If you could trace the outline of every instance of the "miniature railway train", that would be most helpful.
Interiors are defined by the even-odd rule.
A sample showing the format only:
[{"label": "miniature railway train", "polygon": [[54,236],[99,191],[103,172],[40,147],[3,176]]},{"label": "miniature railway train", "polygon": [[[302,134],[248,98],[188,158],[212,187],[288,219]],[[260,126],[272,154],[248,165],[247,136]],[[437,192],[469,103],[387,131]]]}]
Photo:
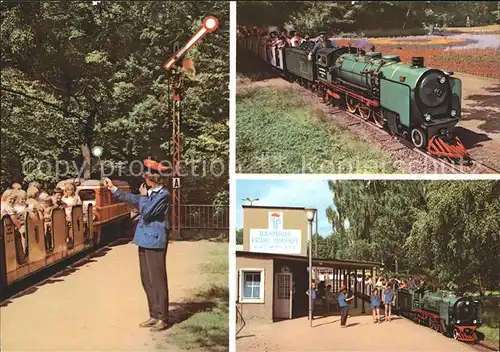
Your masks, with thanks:
[{"label": "miniature railway train", "polygon": [[[82,205],[72,206],[70,221],[67,220],[65,210],[61,208],[56,208],[51,211],[50,221],[45,221],[42,211],[35,210],[27,214],[25,226],[26,245],[23,246],[21,235],[9,215],[3,215],[0,231],[0,293],[2,293],[12,285],[50,266],[67,259],[102,242],[106,239],[105,230],[110,226],[119,224],[130,219],[130,204],[118,201],[112,197],[110,191],[105,188],[99,180],[68,180],[59,182],[58,187],[67,183],[73,183],[76,187],[76,193],[82,201]],[[129,191],[130,187],[126,182],[118,181],[112,181],[118,188]]]},{"label": "miniature railway train", "polygon": [[[405,288],[396,290],[396,298],[395,302],[394,313],[409,319],[416,323],[423,325],[454,339],[465,342],[475,342],[479,339],[475,331],[481,324],[481,305],[479,301],[470,297],[459,297],[449,291],[427,292],[423,288],[415,289],[409,289]],[[364,300],[370,302],[370,296],[366,294],[358,293],[359,297]]]},{"label": "miniature railway train", "polygon": [[239,38],[239,48],[248,52],[262,60],[286,79],[296,82],[322,96],[325,102],[345,106],[348,112],[359,115],[364,121],[372,120],[375,125],[405,139],[409,139],[415,147],[422,149],[437,157],[445,157],[455,161],[469,158],[467,152],[461,141],[452,133],[461,116],[461,81],[453,76],[453,73],[425,67],[423,57],[414,57],[411,64],[402,63],[399,56],[366,51],[353,47],[320,48],[315,55],[310,55],[312,47],[311,41],[306,41],[297,47],[280,47],[268,44],[267,38],[255,34]]},{"label": "miniature railway train", "polygon": [[429,327],[448,336],[453,336],[455,339],[466,342],[476,342],[478,338],[475,331],[480,325],[481,308],[480,302],[470,297],[458,297],[447,291],[441,291],[434,293],[425,292],[423,289],[412,290],[404,289],[399,289],[397,293],[396,306],[396,312],[400,315],[406,317],[415,322]]}]

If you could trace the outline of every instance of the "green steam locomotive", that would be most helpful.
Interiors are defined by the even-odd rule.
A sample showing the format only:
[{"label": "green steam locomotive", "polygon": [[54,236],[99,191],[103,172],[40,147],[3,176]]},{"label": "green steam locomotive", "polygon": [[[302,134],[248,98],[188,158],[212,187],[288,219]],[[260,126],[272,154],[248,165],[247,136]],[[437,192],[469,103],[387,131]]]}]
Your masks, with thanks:
[{"label": "green steam locomotive", "polygon": [[397,313],[415,322],[429,327],[448,336],[453,336],[455,339],[466,342],[475,342],[478,338],[475,331],[480,325],[481,307],[480,302],[470,297],[459,297],[449,291],[427,292],[422,288],[414,290],[410,289],[401,289],[397,290],[396,309]]},{"label": "green steam locomotive", "polygon": [[266,62],[285,78],[299,83],[323,96],[324,100],[337,105],[343,105],[351,113],[356,114],[365,120],[372,120],[378,127],[389,130],[390,133],[409,139],[417,148],[426,149],[431,155],[458,160],[467,159],[467,152],[461,141],[452,133],[461,116],[461,81],[453,76],[453,72],[424,67],[424,57],[413,57],[411,63],[402,63],[399,56],[372,51],[368,52],[359,48],[349,46],[328,48],[324,47],[314,52],[311,47],[315,44],[310,41],[303,42],[299,47],[281,47],[267,44],[267,38],[255,35],[245,38],[242,45]]}]

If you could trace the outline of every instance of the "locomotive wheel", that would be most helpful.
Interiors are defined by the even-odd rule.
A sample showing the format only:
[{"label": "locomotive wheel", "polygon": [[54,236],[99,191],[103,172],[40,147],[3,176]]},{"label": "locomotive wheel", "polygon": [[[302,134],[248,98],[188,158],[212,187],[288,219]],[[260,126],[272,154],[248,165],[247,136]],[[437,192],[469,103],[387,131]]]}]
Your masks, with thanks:
[{"label": "locomotive wheel", "polygon": [[348,96],[346,96],[346,104],[348,112],[353,113],[355,113],[356,112],[358,108],[356,100]]},{"label": "locomotive wheel", "polygon": [[416,128],[411,131],[411,139],[413,144],[418,148],[424,148],[426,145],[426,139],[425,134],[423,130],[419,128]]},{"label": "locomotive wheel", "polygon": [[370,118],[372,114],[372,110],[371,108],[361,104],[358,108],[359,109],[359,113],[362,119],[366,121],[368,121]]},{"label": "locomotive wheel", "polygon": [[377,109],[373,111],[373,119],[376,126],[382,129],[385,127],[386,121],[382,109]]},{"label": "locomotive wheel", "polygon": [[459,330],[456,328],[454,328],[453,331],[453,338],[456,340],[458,340],[459,334]]}]

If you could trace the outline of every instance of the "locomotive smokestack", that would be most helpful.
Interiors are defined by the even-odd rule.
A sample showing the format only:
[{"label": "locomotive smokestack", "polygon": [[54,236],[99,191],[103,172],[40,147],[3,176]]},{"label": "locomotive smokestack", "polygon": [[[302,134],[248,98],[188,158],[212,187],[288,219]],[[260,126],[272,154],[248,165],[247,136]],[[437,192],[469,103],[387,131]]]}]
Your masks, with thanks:
[{"label": "locomotive smokestack", "polygon": [[417,68],[424,67],[424,58],[422,57],[412,57],[412,66]]}]

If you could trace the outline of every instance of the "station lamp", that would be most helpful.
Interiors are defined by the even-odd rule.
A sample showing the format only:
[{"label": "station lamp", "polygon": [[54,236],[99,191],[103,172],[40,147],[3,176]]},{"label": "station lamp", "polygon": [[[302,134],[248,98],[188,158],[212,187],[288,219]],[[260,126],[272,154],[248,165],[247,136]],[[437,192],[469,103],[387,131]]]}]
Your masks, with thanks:
[{"label": "station lamp", "polygon": [[313,308],[312,291],[312,230],[312,225],[314,218],[317,209],[313,208],[305,208],[306,214],[307,219],[309,223],[309,246],[308,250],[309,254],[309,317],[310,327],[312,327],[312,318],[313,320],[312,313]]}]

